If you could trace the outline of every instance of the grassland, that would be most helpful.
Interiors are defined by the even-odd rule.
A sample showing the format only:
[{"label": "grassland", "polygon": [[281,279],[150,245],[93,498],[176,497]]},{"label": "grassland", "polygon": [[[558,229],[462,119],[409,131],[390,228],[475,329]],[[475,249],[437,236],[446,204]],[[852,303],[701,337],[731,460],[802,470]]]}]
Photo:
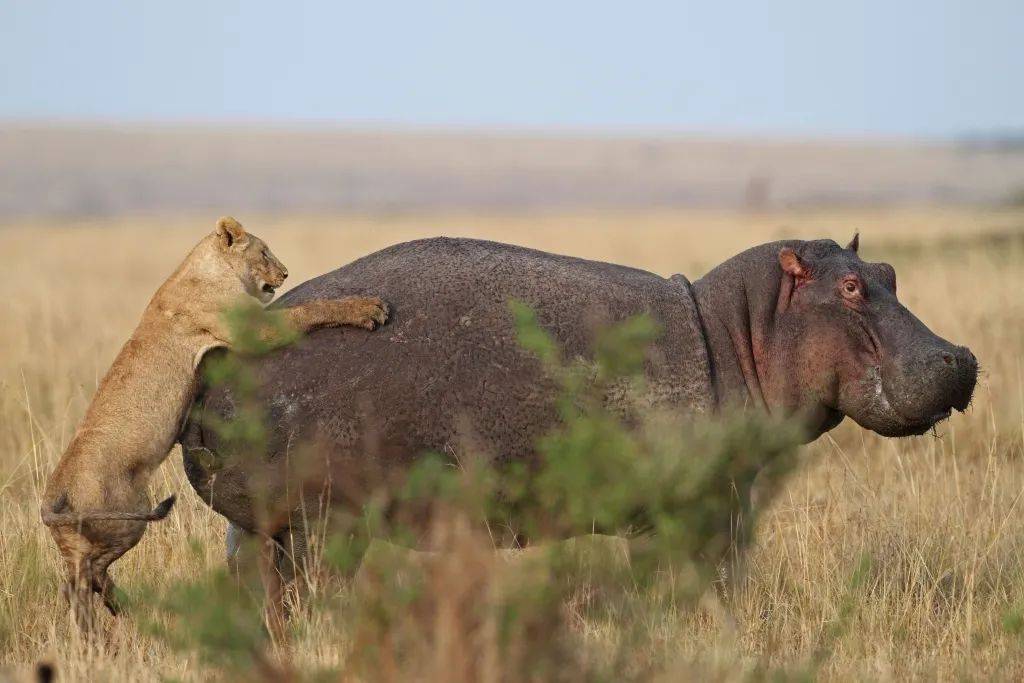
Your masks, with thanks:
[{"label": "grassland", "polygon": [[[800,466],[763,518],[750,559],[749,577],[727,606],[650,614],[650,651],[635,656],[664,659],[665,677],[736,680],[760,670],[799,672],[818,656],[820,676],[836,680],[1024,678],[1024,329],[1024,211],[894,209],[756,214],[692,211],[547,214],[396,216],[240,216],[288,264],[294,284],[393,242],[436,234],[477,236],[695,277],[724,258],[752,244],[783,237],[830,237],[842,242],[860,229],[863,256],[896,265],[901,299],[941,336],[972,346],[984,369],[972,408],[939,427],[936,435],[900,440],[883,440],[848,423],[802,450]],[[200,660],[170,649],[128,618],[109,624],[104,645],[96,650],[79,647],[58,594],[58,558],[38,517],[40,487],[63,450],[96,385],[155,288],[217,217],[125,218],[102,223],[24,223],[0,229],[6,275],[0,320],[0,668],[21,676],[36,660],[53,660],[66,680],[206,680]],[[153,482],[156,493],[178,491],[182,500],[169,520],[153,527],[142,543],[116,566],[115,573],[128,594],[199,576],[220,565],[224,523],[193,495],[174,452]],[[299,663],[336,664],[348,657],[349,631],[346,625],[318,619],[301,625],[294,655]],[[576,624],[585,647],[597,658],[616,643],[615,628],[583,618]],[[872,559],[867,573],[851,592],[850,578],[864,556]]]}]

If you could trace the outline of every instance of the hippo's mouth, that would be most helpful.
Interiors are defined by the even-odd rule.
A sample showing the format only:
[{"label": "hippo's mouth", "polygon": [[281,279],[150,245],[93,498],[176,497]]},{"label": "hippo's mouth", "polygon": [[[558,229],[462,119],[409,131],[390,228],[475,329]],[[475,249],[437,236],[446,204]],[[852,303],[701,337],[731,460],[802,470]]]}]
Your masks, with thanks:
[{"label": "hippo's mouth", "polygon": [[948,408],[929,417],[926,421],[915,424],[911,424],[908,428],[908,432],[907,436],[913,436],[922,435],[933,429],[937,424],[950,418],[952,410]]},{"label": "hippo's mouth", "polygon": [[919,417],[909,417],[902,412],[894,401],[890,399],[891,395],[884,379],[880,377],[878,385],[878,394],[882,403],[902,424],[897,433],[890,434],[890,436],[917,436],[925,434],[932,430],[938,424],[950,418],[953,407],[947,407],[931,415],[923,420]]},{"label": "hippo's mouth", "polygon": [[894,393],[881,366],[874,366],[869,369],[867,382],[872,398],[869,414],[864,416],[865,421],[857,420],[859,424],[887,437],[902,437],[923,435],[934,429],[936,425],[950,418],[954,407],[959,410],[959,406],[935,406],[939,409],[926,416],[910,414],[898,399],[899,393]]}]

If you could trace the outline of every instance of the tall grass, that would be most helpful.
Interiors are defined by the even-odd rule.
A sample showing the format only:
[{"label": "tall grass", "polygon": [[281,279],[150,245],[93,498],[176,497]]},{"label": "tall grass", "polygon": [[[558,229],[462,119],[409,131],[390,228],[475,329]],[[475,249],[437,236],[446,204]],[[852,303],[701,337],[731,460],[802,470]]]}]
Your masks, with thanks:
[{"label": "tall grass", "polygon": [[[569,631],[579,670],[729,680],[780,673],[842,679],[943,678],[1014,679],[1024,675],[1024,524],[1021,519],[1024,472],[1024,273],[1024,212],[910,210],[754,215],[704,213],[590,215],[390,217],[304,218],[249,220],[300,281],[383,245],[425,234],[475,235],[695,277],[723,258],[757,242],[788,236],[845,238],[860,228],[864,257],[890,260],[897,268],[900,298],[940,335],[973,347],[984,372],[971,410],[939,427],[937,436],[887,441],[847,423],[801,451],[799,465],[763,512],[743,578],[721,599],[701,598],[693,608],[666,607],[653,592],[637,590],[629,602],[644,633],[628,663],[614,662],[628,633],[587,595],[562,594],[557,619]],[[173,616],[147,608],[192,584],[218,580],[224,523],[189,492],[175,453],[153,483],[157,493],[181,491],[179,507],[114,568],[119,583],[141,608],[125,619],[108,623],[103,646],[89,650],[78,643],[59,598],[57,557],[38,518],[39,487],[61,454],[96,384],[155,288],[212,222],[204,220],[139,218],[107,226],[13,226],[0,231],[0,252],[7,256],[6,296],[0,304],[0,641],[0,665],[24,672],[38,660],[51,660],[69,680],[205,680],[212,669],[201,653],[174,647],[153,629],[175,624]],[[292,662],[300,671],[346,669],[372,677],[389,673],[359,667],[359,644],[371,638],[358,628],[359,582],[316,576],[310,599],[332,608],[303,610],[295,616]],[[459,611],[432,614],[434,636],[422,653],[421,677],[430,678],[459,644],[444,636],[462,632]],[[491,554],[430,573],[433,579],[493,575]],[[469,604],[481,586],[464,580],[451,604]],[[254,596],[237,587],[241,610]]]}]

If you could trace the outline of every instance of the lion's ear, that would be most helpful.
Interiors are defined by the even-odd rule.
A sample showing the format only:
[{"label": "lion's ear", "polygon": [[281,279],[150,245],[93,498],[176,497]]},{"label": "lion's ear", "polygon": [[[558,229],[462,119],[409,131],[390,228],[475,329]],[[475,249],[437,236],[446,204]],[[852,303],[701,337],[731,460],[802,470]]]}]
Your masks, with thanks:
[{"label": "lion's ear", "polygon": [[231,216],[226,216],[219,219],[216,226],[216,233],[222,245],[226,248],[243,244],[247,239],[247,235],[241,224]]}]

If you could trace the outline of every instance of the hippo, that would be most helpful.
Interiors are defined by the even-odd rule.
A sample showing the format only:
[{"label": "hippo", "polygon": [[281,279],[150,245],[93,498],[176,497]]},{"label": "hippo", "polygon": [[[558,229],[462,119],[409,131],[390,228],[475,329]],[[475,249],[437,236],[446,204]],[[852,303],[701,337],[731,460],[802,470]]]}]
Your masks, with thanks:
[{"label": "hippo", "polygon": [[[508,301],[524,301],[568,358],[592,358],[595,329],[643,313],[655,318],[663,331],[647,352],[644,368],[648,385],[659,405],[691,415],[712,417],[732,407],[798,419],[809,442],[849,417],[861,426],[890,438],[921,434],[970,404],[979,365],[970,350],[938,337],[898,301],[895,272],[891,265],[860,260],[856,235],[846,248],[829,239],[779,241],[753,247],[722,263],[693,284],[681,274],[666,278],[638,269],[475,239],[434,238],[394,245],[302,284],[285,295],[276,305],[293,306],[305,301],[371,293],[390,302],[391,320],[376,333],[350,328],[318,330],[296,344],[251,361],[259,382],[257,398],[268,419],[268,445],[259,463],[230,455],[215,426],[236,413],[235,396],[223,386],[203,390],[181,435],[187,478],[204,501],[231,521],[229,555],[241,531],[266,533],[279,540],[290,538],[301,556],[302,532],[294,514],[262,529],[247,482],[261,468],[283,478],[279,465],[297,443],[314,443],[327,459],[334,488],[347,488],[345,505],[357,505],[368,472],[402,471],[427,452],[452,453],[470,432],[473,447],[504,463],[533,459],[537,440],[557,424],[556,385],[546,376],[538,359],[520,346]],[[290,487],[279,480],[268,495],[284,500]],[[221,461],[214,476],[207,464],[211,454]]]}]

